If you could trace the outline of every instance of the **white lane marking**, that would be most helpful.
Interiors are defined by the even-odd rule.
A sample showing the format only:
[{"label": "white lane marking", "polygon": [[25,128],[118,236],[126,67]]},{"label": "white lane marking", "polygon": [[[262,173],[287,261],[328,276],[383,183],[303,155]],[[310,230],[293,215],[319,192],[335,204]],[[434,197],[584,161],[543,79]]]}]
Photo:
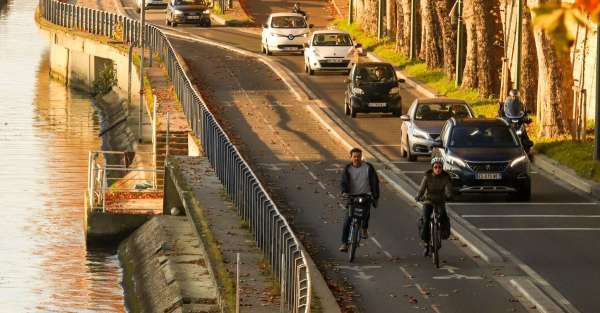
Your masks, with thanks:
[{"label": "white lane marking", "polygon": [[426,291],[417,283],[415,283],[415,285],[423,297],[423,298],[428,299],[429,297]]},{"label": "white lane marking", "polygon": [[394,258],[393,257],[388,251],[386,251],[374,236],[371,236],[370,238],[381,251],[390,259]]},{"label": "white lane marking", "polygon": [[457,206],[455,205],[466,206],[568,206],[582,205],[589,206],[596,206],[600,205],[600,203],[596,202],[566,202],[562,203],[554,202],[489,202],[485,203],[479,202],[451,202],[452,205]]},{"label": "white lane marking", "polygon": [[431,307],[436,313],[441,313],[441,311],[439,309],[437,304],[432,304]]},{"label": "white lane marking", "polygon": [[309,170],[308,172],[311,177],[315,180],[318,180],[318,178],[313,172]]},{"label": "white lane marking", "polygon": [[403,273],[407,279],[412,280],[413,280],[413,276],[409,273],[408,272],[403,266],[400,266],[400,268]]},{"label": "white lane marking", "polygon": [[481,231],[600,231],[600,228],[480,228]]},{"label": "white lane marking", "polygon": [[324,190],[326,190],[326,186],[320,181],[319,180],[318,185]]},{"label": "white lane marking", "polygon": [[510,214],[506,215],[462,215],[462,217],[467,218],[531,218],[539,217],[542,218],[600,218],[600,215],[563,215],[559,214],[539,215],[531,214],[527,215]]},{"label": "white lane marking", "polygon": [[443,276],[434,276],[433,279],[438,280],[447,280],[454,279],[459,280],[463,279],[470,280],[480,280],[484,278],[480,276],[471,276],[460,274],[454,273],[449,275]]},{"label": "white lane marking", "polygon": [[378,269],[382,267],[383,266],[337,266],[337,268],[342,269],[353,271],[357,273],[354,277],[363,280],[369,280],[374,277],[372,276],[374,275],[369,275],[364,272],[364,270]]},{"label": "white lane marking", "polygon": [[383,248],[381,244],[377,241],[375,237],[374,238],[372,235],[371,240],[374,242],[376,246],[382,250],[383,250]]},{"label": "white lane marking", "polygon": [[328,196],[333,199],[337,198],[331,193],[328,193]]}]

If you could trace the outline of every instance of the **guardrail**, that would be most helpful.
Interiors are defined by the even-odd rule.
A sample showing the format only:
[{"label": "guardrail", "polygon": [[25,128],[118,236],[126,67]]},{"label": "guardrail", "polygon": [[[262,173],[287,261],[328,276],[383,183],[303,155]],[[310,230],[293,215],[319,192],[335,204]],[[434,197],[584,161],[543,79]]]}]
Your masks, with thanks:
[{"label": "guardrail", "polygon": [[[248,223],[258,245],[269,260],[274,274],[282,282],[281,296],[282,306],[286,311],[296,313],[309,313],[311,309],[311,280],[306,258],[302,245],[258,178],[209,109],[185,72],[180,59],[165,34],[155,26],[146,24],[144,30],[146,46],[161,57],[194,133],[200,140],[207,157],[236,207],[240,216]],[[44,19],[57,25],[119,40],[126,44],[139,43],[141,25],[137,20],[111,13],[87,8],[52,0],[40,0],[40,14]]]}]

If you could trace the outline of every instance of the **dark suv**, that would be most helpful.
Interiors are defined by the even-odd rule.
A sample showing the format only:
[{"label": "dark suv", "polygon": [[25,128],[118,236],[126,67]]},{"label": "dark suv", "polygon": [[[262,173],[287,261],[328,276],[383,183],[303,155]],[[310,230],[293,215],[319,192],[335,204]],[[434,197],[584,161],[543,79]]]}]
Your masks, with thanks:
[{"label": "dark suv", "polygon": [[435,144],[434,156],[441,156],[444,160],[444,169],[451,175],[454,192],[459,193],[511,193],[519,200],[529,201],[531,194],[531,180],[529,174],[530,164],[527,155],[524,151],[519,139],[510,125],[502,119],[462,119],[450,118],[443,127],[439,140]]},{"label": "dark suv", "polygon": [[390,63],[371,62],[367,63],[358,63],[354,65],[346,81],[347,85],[345,93],[345,114],[355,118],[357,113],[392,113],[395,117],[400,117],[402,113],[402,101],[398,84],[405,81],[402,79],[397,79],[394,69]]},{"label": "dark suv", "polygon": [[179,24],[196,24],[201,26],[210,27],[211,23],[209,6],[207,4],[204,0],[169,0],[168,3],[166,13],[166,24],[175,27]]}]

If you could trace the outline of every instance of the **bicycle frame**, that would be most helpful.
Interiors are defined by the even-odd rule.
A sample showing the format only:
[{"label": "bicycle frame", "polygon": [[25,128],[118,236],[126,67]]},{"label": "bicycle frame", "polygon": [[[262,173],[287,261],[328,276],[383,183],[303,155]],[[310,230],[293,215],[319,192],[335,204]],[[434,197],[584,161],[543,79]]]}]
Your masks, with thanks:
[{"label": "bicycle frame", "polygon": [[371,204],[371,200],[368,196],[365,203],[357,203],[352,199],[349,205],[349,212],[351,219],[348,242],[350,249],[348,250],[349,254],[349,262],[353,262],[355,255],[356,250],[360,243],[361,237],[360,233],[362,229],[363,221],[365,215]]},{"label": "bicycle frame", "polygon": [[442,205],[438,204],[433,204],[433,208],[430,221],[430,246],[432,249],[432,257],[434,265],[439,269],[439,250],[441,247],[441,229],[440,231],[441,225],[440,220],[442,208]]}]

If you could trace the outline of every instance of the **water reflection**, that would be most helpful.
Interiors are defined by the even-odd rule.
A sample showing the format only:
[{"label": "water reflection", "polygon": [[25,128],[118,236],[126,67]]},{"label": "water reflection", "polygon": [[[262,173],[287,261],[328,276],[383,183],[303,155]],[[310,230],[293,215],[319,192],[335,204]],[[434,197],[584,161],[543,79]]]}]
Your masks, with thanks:
[{"label": "water reflection", "polygon": [[98,138],[98,119],[88,96],[71,91],[59,83],[49,79],[47,41],[40,36],[32,19],[37,0],[20,1],[17,7],[13,1],[8,3],[5,15],[0,16],[0,126],[0,201],[3,205],[0,223],[0,312],[124,312],[122,291],[120,287],[121,272],[114,251],[87,251],[83,235],[83,192],[86,186],[87,152],[100,146]]}]

